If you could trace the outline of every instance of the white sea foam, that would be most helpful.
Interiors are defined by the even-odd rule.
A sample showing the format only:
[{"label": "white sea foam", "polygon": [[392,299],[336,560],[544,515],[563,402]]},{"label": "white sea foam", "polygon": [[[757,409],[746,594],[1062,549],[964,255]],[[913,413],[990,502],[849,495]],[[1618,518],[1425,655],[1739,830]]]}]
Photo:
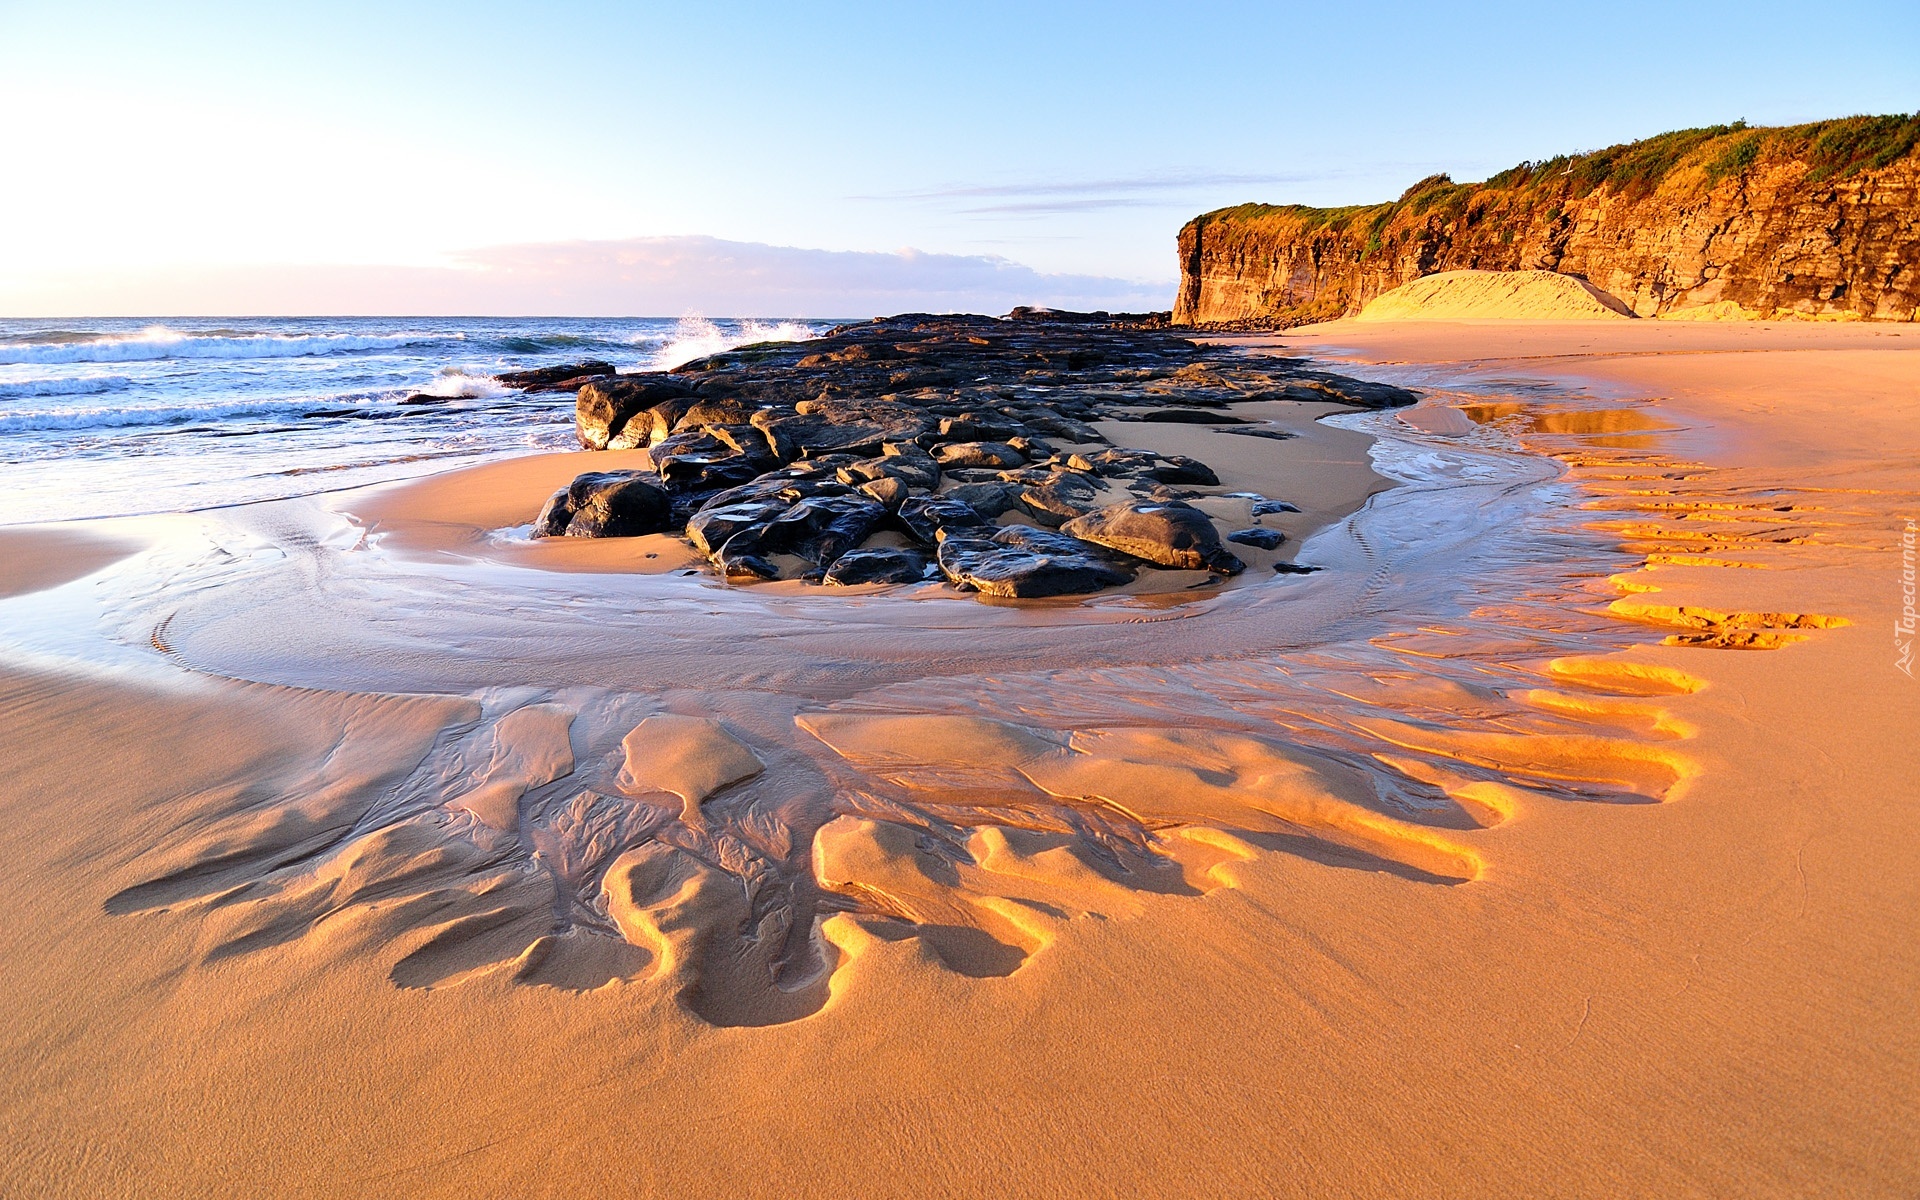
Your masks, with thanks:
[{"label": "white sea foam", "polygon": [[802,323],[790,321],[774,323],[748,321],[733,332],[726,331],[712,321],[696,313],[683,317],[664,343],[656,350],[644,369],[657,371],[668,370],[688,362],[742,345],[773,341],[802,341],[812,337],[814,333]]},{"label": "white sea foam", "polygon": [[297,400],[256,400],[127,407],[92,405],[69,405],[56,409],[0,412],[0,433],[27,433],[158,426],[218,421],[254,417],[293,419],[307,411],[359,406],[350,401],[305,398]]},{"label": "white sea foam", "polygon": [[48,378],[0,381],[0,399],[19,399],[43,397],[95,394],[118,390],[131,384],[132,380],[127,376],[115,375],[100,375],[68,378]]},{"label": "white sea foam", "polygon": [[415,394],[452,398],[496,398],[514,394],[515,390],[501,385],[489,375],[473,373],[462,367],[444,367],[431,382],[419,388]]},{"label": "white sea foam", "polygon": [[187,333],[156,325],[133,334],[104,336],[93,340],[68,342],[0,344],[0,364],[45,364],[135,362],[174,359],[243,359],[300,357],[352,351],[392,349],[439,339],[444,335],[413,333],[376,336],[339,334],[309,335],[232,335]]}]

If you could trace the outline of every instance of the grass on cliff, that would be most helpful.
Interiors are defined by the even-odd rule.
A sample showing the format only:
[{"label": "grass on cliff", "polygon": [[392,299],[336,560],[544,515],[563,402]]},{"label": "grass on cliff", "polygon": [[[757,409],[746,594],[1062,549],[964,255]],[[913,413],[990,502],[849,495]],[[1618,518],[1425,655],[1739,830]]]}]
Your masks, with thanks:
[{"label": "grass on cliff", "polygon": [[1457,184],[1444,174],[1421,179],[1394,202],[1333,208],[1247,204],[1211,212],[1195,220],[1200,225],[1270,216],[1298,221],[1307,235],[1322,229],[1352,236],[1364,242],[1363,258],[1379,249],[1391,230],[1413,221],[1450,223],[1467,214],[1470,200],[1495,192],[1515,193],[1527,199],[1554,197],[1564,202],[1604,189],[1627,200],[1648,196],[1682,171],[1698,169],[1691,179],[1694,191],[1708,191],[1730,176],[1738,178],[1761,164],[1804,161],[1809,182],[1844,179],[1897,162],[1920,146],[1920,113],[1879,116],[1856,116],[1789,127],[1749,127],[1744,121],[1667,133],[1590,152],[1521,163],[1478,184]]},{"label": "grass on cliff", "polygon": [[1673,132],[1580,155],[1561,156],[1538,163],[1526,162],[1488,179],[1484,187],[1538,190],[1563,180],[1569,197],[1583,196],[1605,187],[1629,200],[1651,193],[1683,166],[1702,167],[1707,188],[1729,175],[1739,175],[1763,161],[1801,160],[1807,164],[1809,181],[1850,177],[1863,171],[1882,168],[1910,153],[1920,139],[1920,115],[1857,116],[1790,127],[1750,128],[1743,122]]}]

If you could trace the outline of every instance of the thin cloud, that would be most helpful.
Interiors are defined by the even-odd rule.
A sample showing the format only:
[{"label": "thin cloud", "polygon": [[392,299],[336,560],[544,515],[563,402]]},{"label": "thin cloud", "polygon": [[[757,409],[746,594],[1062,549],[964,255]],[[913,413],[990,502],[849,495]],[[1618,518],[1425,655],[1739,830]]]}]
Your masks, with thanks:
[{"label": "thin cloud", "polygon": [[1071,199],[1037,200],[978,206],[959,209],[960,213],[969,215],[990,214],[1051,214],[1081,212],[1122,208],[1163,207],[1165,200],[1131,196],[1108,196]]},{"label": "thin cloud", "polygon": [[0,312],[21,316],[258,314],[297,315],[670,316],[696,310],[715,316],[801,316],[854,317],[906,311],[1003,312],[1022,304],[1074,309],[1155,310],[1171,305],[1174,281],[1047,273],[995,255],[820,250],[692,236],[498,246],[471,251],[447,267],[293,265],[202,268],[0,282]]},{"label": "thin cloud", "polygon": [[862,200],[903,199],[930,200],[1002,197],[1027,197],[1132,194],[1146,192],[1180,191],[1219,186],[1246,186],[1266,184],[1314,182],[1330,177],[1324,174],[1247,174],[1190,173],[1114,179],[1073,181],[1038,181],[986,186],[961,186],[885,195],[853,197]]},{"label": "thin cloud", "polygon": [[[1379,164],[1362,171],[1277,172],[1265,173],[1178,172],[1131,177],[1075,180],[1033,180],[996,184],[971,184],[847,197],[851,201],[929,205],[969,216],[1070,214],[1110,209],[1176,206],[1223,188],[1296,187],[1325,184],[1336,181],[1425,170],[1417,164]],[[998,199],[1004,203],[971,203]]]}]

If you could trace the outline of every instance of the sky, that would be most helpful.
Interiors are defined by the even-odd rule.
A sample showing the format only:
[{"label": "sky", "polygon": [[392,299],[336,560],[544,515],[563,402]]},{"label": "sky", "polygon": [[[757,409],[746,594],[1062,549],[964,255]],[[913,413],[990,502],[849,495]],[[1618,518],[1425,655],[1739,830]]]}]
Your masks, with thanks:
[{"label": "sky", "polygon": [[111,0],[0,0],[0,315],[388,314],[849,316],[911,308],[1003,310],[1015,303],[1119,309],[1168,308],[1177,276],[1174,235],[1193,214],[1239,202],[1339,204],[1388,200],[1430,172],[1476,180],[1514,163],[1737,118],[1759,125],[1920,109],[1920,4],[1620,3],[925,4],[547,3],[128,3]]}]

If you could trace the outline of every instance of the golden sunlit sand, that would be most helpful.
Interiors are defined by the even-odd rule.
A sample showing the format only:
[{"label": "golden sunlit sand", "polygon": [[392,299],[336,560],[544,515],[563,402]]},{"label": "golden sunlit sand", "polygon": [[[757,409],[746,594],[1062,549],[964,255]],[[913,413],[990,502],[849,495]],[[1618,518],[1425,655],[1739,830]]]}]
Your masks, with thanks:
[{"label": "golden sunlit sand", "polygon": [[1619,300],[1579,278],[1550,271],[1495,271],[1455,270],[1428,275],[1392,289],[1372,299],[1353,319],[1367,323],[1418,320],[1512,320],[1537,321],[1630,319],[1633,313]]},{"label": "golden sunlit sand", "polygon": [[[1903,534],[1920,504],[1920,329],[1618,322],[1345,323],[1235,340],[1257,353],[1313,354],[1429,393],[1421,407],[1326,427],[1302,406],[1292,441],[1222,438],[1184,426],[1127,430],[1131,444],[1205,438],[1224,482],[1298,499],[1288,545],[1231,588],[1022,606],[715,585],[674,538],[534,544],[512,535],[583,456],[532,456],[398,486],[192,517],[0,531],[9,663],[0,674],[0,811],[8,830],[0,1101],[9,1135],[0,1192],[23,1195],[1310,1196],[1447,1195],[1904,1196],[1920,1173],[1916,691],[1894,656]],[[1275,578],[1270,563],[1299,559],[1325,571]]]}]

